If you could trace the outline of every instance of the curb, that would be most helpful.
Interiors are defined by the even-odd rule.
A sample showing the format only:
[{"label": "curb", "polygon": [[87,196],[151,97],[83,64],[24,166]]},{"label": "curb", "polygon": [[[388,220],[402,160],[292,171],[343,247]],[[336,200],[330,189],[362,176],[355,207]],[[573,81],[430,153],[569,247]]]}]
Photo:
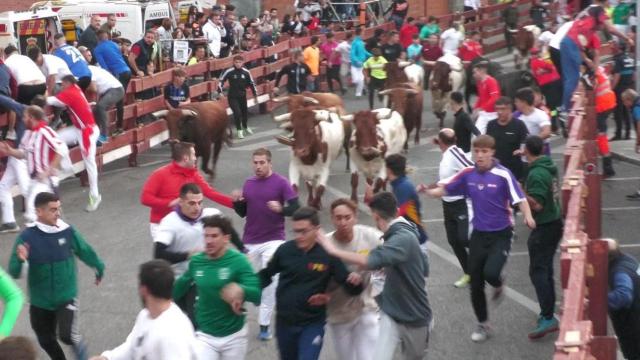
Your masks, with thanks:
[{"label": "curb", "polygon": [[611,154],[612,158],[616,159],[617,160],[629,163],[640,166],[640,159],[636,157],[633,157],[625,155],[621,153],[612,151]]}]

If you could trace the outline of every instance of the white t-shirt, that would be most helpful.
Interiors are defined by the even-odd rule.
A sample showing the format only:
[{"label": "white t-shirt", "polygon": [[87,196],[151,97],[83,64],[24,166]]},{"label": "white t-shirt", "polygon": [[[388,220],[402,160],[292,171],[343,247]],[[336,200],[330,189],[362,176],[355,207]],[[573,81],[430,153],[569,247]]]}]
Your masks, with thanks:
[{"label": "white t-shirt", "polygon": [[[377,272],[366,271],[360,273],[367,287],[359,296],[352,296],[347,294],[342,287],[339,286],[331,291],[331,299],[327,306],[327,321],[330,323],[344,323],[349,322],[361,315],[364,310],[375,311],[378,307],[374,298],[373,287],[376,277]],[[357,224],[353,228],[353,237],[352,241],[346,244],[335,239],[334,236],[335,231],[327,234],[328,239],[338,248],[342,250],[356,253],[366,255],[373,249],[383,244],[382,238],[383,233],[373,227]],[[353,265],[348,266],[349,271],[358,271],[357,267]],[[332,287],[337,284],[333,284],[329,286]]]},{"label": "white t-shirt", "polygon": [[[458,173],[461,170],[474,164],[464,151],[455,145],[452,145],[445,151],[439,164],[439,180],[443,180],[451,177]],[[464,198],[464,196],[443,196],[442,200],[446,202],[453,202]]]},{"label": "white t-shirt", "polygon": [[60,58],[54,55],[48,54],[43,54],[43,65],[39,68],[45,76],[45,78],[55,74],[56,83],[60,83],[62,80],[62,78],[68,75],[73,75],[70,70],[66,62]]},{"label": "white t-shirt", "polygon": [[445,54],[448,53],[455,55],[459,54],[458,53],[458,49],[463,38],[463,34],[459,31],[453,28],[449,28],[442,33],[441,38],[442,44],[442,49]]},{"label": "white t-shirt", "polygon": [[473,8],[475,10],[479,8],[480,6],[480,1],[478,0],[464,0],[464,6]]},{"label": "white t-shirt", "polygon": [[110,360],[174,360],[178,359],[191,360],[198,360],[194,348],[195,338],[193,326],[187,317],[174,302],[171,306],[156,318],[152,320],[147,309],[140,310],[134,326],[124,343],[112,350],[103,352],[102,356]]},{"label": "white t-shirt", "polygon": [[560,48],[560,44],[565,35],[566,35],[572,26],[574,21],[570,21],[563,24],[563,25],[559,27],[554,35],[549,42],[549,46],[555,49],[559,50]]},{"label": "white t-shirt", "polygon": [[116,88],[122,88],[122,85],[118,79],[113,76],[110,72],[99,67],[92,65],[88,65],[92,75],[92,81],[95,83],[98,94],[101,95],[111,89]]},{"label": "white t-shirt", "polygon": [[523,121],[527,128],[530,135],[539,135],[545,126],[551,126],[550,118],[546,112],[535,107],[533,111],[530,115],[525,115],[524,113],[520,114],[519,119]]},{"label": "white t-shirt", "polygon": [[[220,211],[214,208],[204,208],[200,217],[196,220],[192,222],[186,222],[175,210],[164,217],[159,224],[157,232],[154,241],[163,244],[167,245],[167,251],[179,253],[182,252],[189,252],[204,249],[204,240],[203,225],[199,220],[203,217],[222,214]],[[178,263],[172,264],[176,277],[180,276],[188,269],[189,259]]]},{"label": "white t-shirt", "polygon": [[544,31],[538,38],[538,41],[544,45],[548,45],[555,35],[553,32],[546,30],[548,31]]},{"label": "white t-shirt", "polygon": [[338,44],[338,45],[335,50],[336,51],[340,54],[342,64],[349,64],[350,62],[350,57],[351,45],[348,41],[343,41]]},{"label": "white t-shirt", "polygon": [[37,65],[27,56],[21,55],[16,52],[7,58],[6,58],[4,62],[19,86],[27,83],[37,84],[46,82],[46,78]]}]

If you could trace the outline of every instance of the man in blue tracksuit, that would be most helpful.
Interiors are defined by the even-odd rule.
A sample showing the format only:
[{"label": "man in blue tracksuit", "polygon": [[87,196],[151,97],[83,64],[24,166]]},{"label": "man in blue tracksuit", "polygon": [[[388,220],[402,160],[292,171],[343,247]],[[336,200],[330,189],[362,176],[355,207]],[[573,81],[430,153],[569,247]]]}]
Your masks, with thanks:
[{"label": "man in blue tracksuit", "polygon": [[371,54],[365,49],[365,45],[361,37],[362,29],[363,28],[359,27],[355,29],[355,36],[351,45],[350,57],[351,65],[351,78],[354,85],[356,85],[355,96],[361,96],[364,88],[364,81],[363,64]]},{"label": "man in blue tracksuit", "polygon": [[[97,32],[99,42],[94,51],[94,57],[102,68],[108,71],[118,79],[126,91],[129,82],[131,78],[131,70],[125,61],[118,45],[109,39],[109,33],[102,29]],[[116,130],[121,130],[123,125],[123,99],[116,103]]]}]

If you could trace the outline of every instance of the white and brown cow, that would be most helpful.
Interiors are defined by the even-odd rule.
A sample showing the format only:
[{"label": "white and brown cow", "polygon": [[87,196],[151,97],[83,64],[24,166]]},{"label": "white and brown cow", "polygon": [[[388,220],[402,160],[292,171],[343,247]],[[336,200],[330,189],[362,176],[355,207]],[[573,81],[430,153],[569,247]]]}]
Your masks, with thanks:
[{"label": "white and brown cow", "polygon": [[432,97],[432,111],[439,120],[439,127],[443,128],[450,95],[452,91],[460,91],[465,83],[465,75],[463,63],[460,58],[452,54],[446,54],[434,62],[425,62],[433,66],[430,74],[429,87]]},{"label": "white and brown cow", "polygon": [[298,191],[298,185],[301,177],[305,181],[308,191],[308,205],[319,209],[321,205],[321,198],[324,192],[330,172],[331,163],[337,158],[341,151],[343,145],[345,134],[343,123],[338,114],[328,110],[316,110],[302,109],[274,117],[276,121],[288,121],[280,126],[293,129],[293,138],[289,144],[292,148],[289,169],[289,178],[295,190]]},{"label": "white and brown cow", "polygon": [[352,115],[341,116],[343,120],[353,122],[353,130],[349,144],[352,165],[351,184],[352,189],[351,199],[357,202],[357,191],[359,180],[359,174],[362,174],[370,185],[375,182],[374,192],[378,191],[383,185],[386,178],[386,169],[384,160],[386,156],[399,153],[402,151],[407,138],[407,133],[402,116],[397,112],[387,108],[383,108],[370,111],[360,111]]}]

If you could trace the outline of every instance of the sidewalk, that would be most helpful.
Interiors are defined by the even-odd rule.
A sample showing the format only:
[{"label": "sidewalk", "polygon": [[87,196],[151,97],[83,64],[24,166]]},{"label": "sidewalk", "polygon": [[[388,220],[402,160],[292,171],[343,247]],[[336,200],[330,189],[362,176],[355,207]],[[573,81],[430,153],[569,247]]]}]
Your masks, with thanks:
[{"label": "sidewalk", "polygon": [[[623,140],[613,141],[609,142],[610,146],[610,150],[613,158],[621,161],[625,161],[636,165],[640,165],[640,154],[636,153],[635,149],[636,139],[636,135],[634,131],[632,131],[630,140]],[[614,134],[614,129],[609,128],[609,137],[611,138]]]}]

